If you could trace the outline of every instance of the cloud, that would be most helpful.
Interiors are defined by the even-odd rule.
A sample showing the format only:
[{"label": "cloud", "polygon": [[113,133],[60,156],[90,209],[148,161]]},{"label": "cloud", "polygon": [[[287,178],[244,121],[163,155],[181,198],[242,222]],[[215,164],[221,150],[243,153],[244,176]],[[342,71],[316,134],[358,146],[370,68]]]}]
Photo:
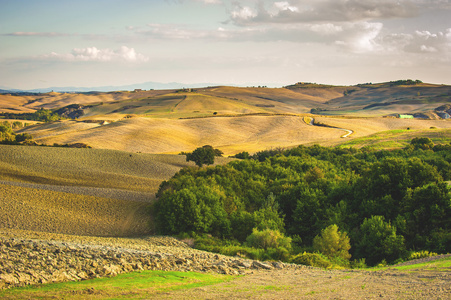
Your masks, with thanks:
[{"label": "cloud", "polygon": [[451,0],[413,0],[413,2],[419,6],[420,6],[422,10],[427,9],[434,9],[447,10],[451,10]]},{"label": "cloud", "polygon": [[223,2],[220,0],[196,0],[194,1],[201,2],[202,2],[206,4],[220,4]]},{"label": "cloud", "polygon": [[[191,0],[191,1],[204,3],[205,4],[221,4],[224,2],[221,0]],[[168,3],[181,4],[185,2],[189,2],[189,0],[164,0]]]},{"label": "cloud", "polygon": [[413,53],[421,53],[428,54],[435,53],[447,56],[451,53],[451,27],[441,32],[434,33],[424,30],[423,31],[419,30],[411,34],[391,34],[384,37],[383,42],[385,47],[392,50],[401,49],[406,52]]},{"label": "cloud", "polygon": [[115,62],[119,61],[126,62],[147,62],[149,58],[141,54],[136,52],[134,48],[129,48],[125,46],[121,46],[118,50],[104,49],[99,49],[95,47],[81,48],[77,48],[73,49],[71,53],[57,53],[53,52],[49,54],[38,57],[49,60],[66,61],[86,61],[109,62]]},{"label": "cloud", "polygon": [[73,36],[73,34],[62,33],[52,32],[15,32],[11,33],[3,34],[5,36],[27,37],[56,37],[69,36]]},{"label": "cloud", "polygon": [[218,42],[222,41],[233,42],[267,42],[284,41],[298,43],[318,43],[335,45],[344,50],[353,52],[372,51],[376,49],[375,39],[380,33],[383,27],[381,23],[371,22],[343,22],[339,24],[329,23],[299,24],[279,24],[276,26],[238,27],[232,28],[224,27],[220,27],[215,30],[202,30],[192,29],[171,24],[148,24],[147,29],[131,29],[136,33],[144,36],[150,39],[161,40],[198,40],[210,42]]},{"label": "cloud", "polygon": [[236,25],[245,26],[269,23],[295,23],[318,22],[347,22],[362,21],[412,17],[418,15],[418,6],[412,2],[407,0],[396,1],[386,0],[318,0],[314,1],[300,0],[293,0],[289,1],[271,1],[273,5],[265,6],[263,2],[259,1],[255,7],[245,6],[237,3],[230,13],[230,18]]}]

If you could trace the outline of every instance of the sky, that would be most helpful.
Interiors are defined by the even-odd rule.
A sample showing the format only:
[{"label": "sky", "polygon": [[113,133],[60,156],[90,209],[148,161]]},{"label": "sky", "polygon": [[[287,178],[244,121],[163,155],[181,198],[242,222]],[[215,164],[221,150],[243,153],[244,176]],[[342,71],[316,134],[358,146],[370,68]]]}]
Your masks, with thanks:
[{"label": "sky", "polygon": [[278,87],[301,82],[311,82],[340,85],[389,81],[401,79],[418,79],[429,83],[451,84],[451,0],[295,0],[279,1],[257,0],[236,1],[231,0],[0,0],[0,88],[32,89],[36,88],[70,86],[88,87],[97,86],[117,86],[148,82],[214,83],[229,85],[265,85]]}]

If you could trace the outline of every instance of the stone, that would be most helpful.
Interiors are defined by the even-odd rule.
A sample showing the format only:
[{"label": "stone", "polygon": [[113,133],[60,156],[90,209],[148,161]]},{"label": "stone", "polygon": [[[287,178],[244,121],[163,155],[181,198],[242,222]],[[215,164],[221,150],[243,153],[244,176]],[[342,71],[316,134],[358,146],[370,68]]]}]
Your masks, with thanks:
[{"label": "stone", "polygon": [[259,261],[253,261],[252,266],[253,267],[257,269],[265,269],[269,270],[273,269],[273,266],[269,264],[264,263]]},{"label": "stone", "polygon": [[17,278],[11,274],[0,274],[0,281],[2,281],[9,285],[11,285],[18,284],[19,282],[18,278]]}]

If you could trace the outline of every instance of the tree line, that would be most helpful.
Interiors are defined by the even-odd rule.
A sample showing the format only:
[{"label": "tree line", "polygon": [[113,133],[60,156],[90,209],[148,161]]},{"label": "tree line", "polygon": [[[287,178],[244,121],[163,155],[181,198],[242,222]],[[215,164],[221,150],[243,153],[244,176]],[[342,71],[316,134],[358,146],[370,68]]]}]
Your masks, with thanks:
[{"label": "tree line", "polygon": [[[285,246],[281,247],[292,255],[301,255],[303,260],[302,252],[315,250],[325,254],[327,246],[319,240],[323,233],[326,241],[333,237],[342,244],[333,256],[356,261],[364,259],[369,266],[383,262],[391,263],[407,258],[412,251],[433,251],[441,254],[451,251],[451,199],[450,188],[447,182],[451,180],[451,145],[434,145],[429,138],[415,138],[406,149],[390,151],[372,151],[364,148],[358,149],[327,148],[316,145],[311,147],[300,146],[289,150],[277,149],[258,152],[253,155],[243,152],[236,156],[241,158],[226,165],[199,168],[191,167],[182,169],[169,180],[162,183],[157,194],[158,200],[155,205],[157,230],[163,234],[201,236],[206,234],[220,241],[240,245],[256,245],[255,237],[266,231],[266,238],[280,234]],[[286,246],[285,238],[289,239],[290,247]]]}]

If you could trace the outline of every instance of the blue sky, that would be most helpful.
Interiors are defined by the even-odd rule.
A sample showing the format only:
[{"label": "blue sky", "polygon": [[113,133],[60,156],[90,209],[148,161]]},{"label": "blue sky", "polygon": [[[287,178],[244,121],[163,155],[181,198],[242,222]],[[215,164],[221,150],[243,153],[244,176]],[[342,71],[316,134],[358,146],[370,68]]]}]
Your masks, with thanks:
[{"label": "blue sky", "polygon": [[257,0],[238,1],[224,0],[80,0],[76,1],[56,0],[0,0],[0,87],[28,89],[55,86],[81,86],[124,85],[152,81],[157,82],[208,83],[282,86],[301,81],[347,85],[403,79],[419,79],[426,82],[451,84],[451,0],[297,0],[279,1]]}]

